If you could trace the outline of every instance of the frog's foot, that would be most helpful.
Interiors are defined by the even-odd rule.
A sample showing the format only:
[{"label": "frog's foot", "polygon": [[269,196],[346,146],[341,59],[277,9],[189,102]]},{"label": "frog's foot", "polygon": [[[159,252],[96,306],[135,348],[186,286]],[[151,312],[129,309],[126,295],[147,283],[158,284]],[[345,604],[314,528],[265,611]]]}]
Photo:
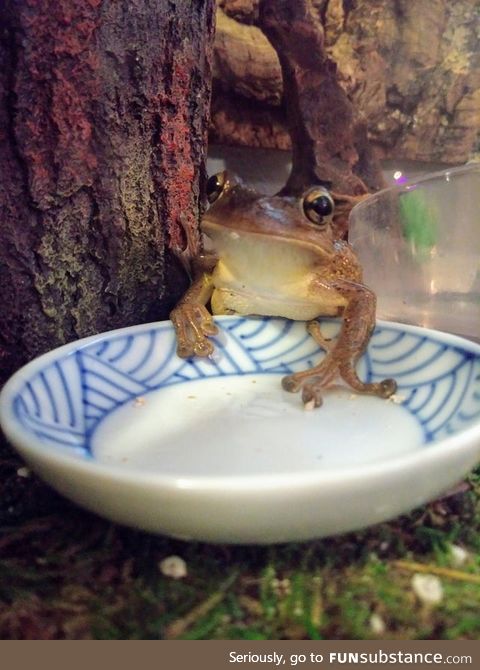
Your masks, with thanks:
[{"label": "frog's foot", "polygon": [[172,310],[170,317],[175,329],[177,340],[177,355],[182,358],[187,358],[195,355],[197,356],[206,357],[212,354],[214,350],[213,343],[207,338],[218,333],[218,328],[214,323],[211,315],[203,305],[199,304],[182,304]]},{"label": "frog's foot", "polygon": [[349,364],[337,364],[334,360],[327,357],[321,364],[312,369],[286,376],[282,380],[282,387],[288,392],[297,392],[302,388],[302,401],[306,407],[320,407],[323,401],[322,396],[323,391],[333,383],[336,377],[340,376],[352,389],[359,393],[373,395],[383,398],[388,398],[395,393],[398,384],[392,379],[386,379],[380,382],[368,383],[360,380],[353,366]]},{"label": "frog's foot", "polygon": [[[315,376],[313,379],[310,370],[290,375],[282,379],[282,385],[285,390],[293,393],[298,392],[303,385],[303,391],[302,396],[304,404],[308,406],[313,405],[317,407],[321,406],[322,402],[321,392],[335,377],[336,371],[333,366],[323,363],[316,368]],[[325,338],[321,330],[320,324],[316,321],[312,321],[307,324],[307,331],[314,339],[317,344],[328,353],[333,345],[332,340]],[[308,379],[312,379],[310,383],[307,382]]]},{"label": "frog's foot", "polygon": [[351,388],[360,393],[378,396],[382,398],[388,398],[396,392],[397,388],[397,384],[395,380],[390,378],[377,382],[373,382],[367,383],[360,380],[353,365],[347,363],[339,366],[339,373],[342,378]]},{"label": "frog's foot", "polygon": [[282,379],[282,385],[283,389],[289,392],[295,393],[302,389],[302,401],[306,407],[319,407],[323,404],[322,394],[325,389],[332,384],[338,372],[337,366],[331,361],[324,360],[320,365],[308,370],[292,374],[287,376]]}]

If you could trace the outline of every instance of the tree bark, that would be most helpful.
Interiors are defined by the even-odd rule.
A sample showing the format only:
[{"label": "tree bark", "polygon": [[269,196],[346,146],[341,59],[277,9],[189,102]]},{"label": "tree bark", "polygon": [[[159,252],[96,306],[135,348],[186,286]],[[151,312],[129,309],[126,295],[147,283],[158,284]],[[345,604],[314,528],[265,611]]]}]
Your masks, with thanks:
[{"label": "tree bark", "polygon": [[199,249],[198,221],[202,206],[200,195],[206,175],[204,165],[209,102],[214,13],[214,0],[4,0],[0,8],[0,281],[0,383],[26,360],[66,341],[108,329],[166,317],[188,282],[184,268]]},{"label": "tree bark", "polygon": [[[478,27],[480,23],[480,6],[477,0],[414,2],[410,0],[310,0],[309,4],[324,26],[326,51],[338,68],[339,81],[355,107],[366,119],[370,139],[381,157],[453,163],[463,162],[480,149],[480,53],[478,49]],[[219,17],[214,59],[214,90],[211,137],[214,142],[278,148],[283,148],[289,144],[284,107],[281,103],[282,79],[277,55],[257,28],[259,0],[219,0]]]}]

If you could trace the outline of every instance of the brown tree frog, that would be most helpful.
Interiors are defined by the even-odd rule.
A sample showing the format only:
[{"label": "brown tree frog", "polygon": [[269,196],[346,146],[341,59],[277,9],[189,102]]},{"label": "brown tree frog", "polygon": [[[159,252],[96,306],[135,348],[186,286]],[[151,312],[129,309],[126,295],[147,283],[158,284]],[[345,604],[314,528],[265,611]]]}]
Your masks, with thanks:
[{"label": "brown tree frog", "polygon": [[[333,238],[332,225],[334,201],[328,190],[321,186],[314,186],[306,190],[301,197],[281,195],[265,196],[248,187],[236,176],[227,171],[210,177],[207,184],[207,194],[210,206],[201,223],[201,229],[213,244],[215,255],[205,256],[203,265],[189,289],[170,315],[177,335],[177,352],[180,357],[209,356],[213,351],[213,343],[207,337],[217,334],[217,328],[206,306],[210,302],[213,315],[226,314],[274,316],[307,321],[307,331],[327,354],[317,366],[284,377],[281,385],[289,392],[302,391],[303,402],[309,407],[322,405],[322,391],[340,377],[355,391],[387,398],[396,392],[396,382],[391,379],[370,383],[361,381],[354,367],[366,348],[375,324],[376,297],[374,293],[362,283],[362,271],[354,252],[347,242]],[[323,316],[342,316],[342,324],[338,337],[331,341],[323,337],[317,318]]]}]

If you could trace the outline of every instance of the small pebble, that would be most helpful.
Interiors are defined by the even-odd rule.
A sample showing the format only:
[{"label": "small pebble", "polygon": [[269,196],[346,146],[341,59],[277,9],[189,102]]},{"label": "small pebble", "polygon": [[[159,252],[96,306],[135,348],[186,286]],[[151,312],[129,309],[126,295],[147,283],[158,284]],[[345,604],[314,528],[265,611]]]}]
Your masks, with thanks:
[{"label": "small pebble", "polygon": [[369,623],[371,632],[376,635],[380,635],[384,634],[386,630],[386,626],[384,621],[382,617],[377,613],[373,613],[370,618]]},{"label": "small pebble", "polygon": [[461,567],[467,562],[469,558],[469,554],[467,550],[460,546],[456,545],[451,545],[450,550],[450,556],[451,564],[455,567]]},{"label": "small pebble", "polygon": [[439,604],[443,598],[443,588],[440,579],[434,575],[422,574],[416,573],[412,579],[412,589],[417,596],[424,604],[433,605]]},{"label": "small pebble", "polygon": [[162,574],[168,577],[175,579],[181,579],[187,577],[187,567],[185,561],[181,557],[172,555],[162,560],[159,564],[159,568]]},{"label": "small pebble", "polygon": [[274,578],[271,582],[272,587],[277,596],[281,597],[285,597],[291,593],[291,588],[290,579],[286,578],[279,580],[278,578]]},{"label": "small pebble", "polygon": [[138,397],[134,399],[133,403],[133,407],[137,408],[145,405],[145,398],[141,397]]},{"label": "small pebble", "polygon": [[31,473],[30,469],[26,467],[20,467],[17,471],[16,475],[23,478],[27,478],[30,477]]}]

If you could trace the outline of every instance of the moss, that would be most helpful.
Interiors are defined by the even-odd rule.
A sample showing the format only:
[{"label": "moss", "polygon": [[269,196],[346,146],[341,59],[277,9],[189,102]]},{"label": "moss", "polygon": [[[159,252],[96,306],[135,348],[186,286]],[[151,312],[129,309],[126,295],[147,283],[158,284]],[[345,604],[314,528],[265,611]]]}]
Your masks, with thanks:
[{"label": "moss", "polygon": [[[63,510],[2,528],[0,539],[0,635],[3,639],[38,637],[50,638],[143,639],[175,638],[200,639],[366,639],[378,637],[389,639],[478,639],[480,632],[478,612],[480,605],[480,478],[473,473],[468,488],[399,519],[358,533],[302,544],[288,544],[271,547],[236,547],[186,543],[149,535],[114,526],[65,503]],[[418,563],[428,566],[424,569],[440,575],[445,597],[435,607],[421,603],[410,585]],[[188,575],[177,581],[162,574],[158,563],[169,555],[180,555],[186,562]],[[469,560],[461,567],[452,567],[451,547],[453,542],[469,550]]]}]

